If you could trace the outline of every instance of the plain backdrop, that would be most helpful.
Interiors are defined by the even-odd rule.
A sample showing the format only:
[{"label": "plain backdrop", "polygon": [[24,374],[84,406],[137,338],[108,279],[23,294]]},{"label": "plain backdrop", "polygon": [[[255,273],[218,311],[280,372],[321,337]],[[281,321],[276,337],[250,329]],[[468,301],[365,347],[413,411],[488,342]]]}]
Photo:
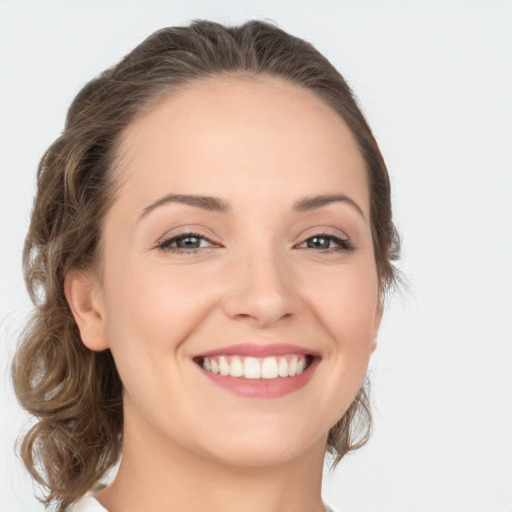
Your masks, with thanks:
[{"label": "plain backdrop", "polygon": [[270,19],[284,29],[313,43],[342,73],[354,89],[384,154],[391,175],[395,218],[404,243],[401,267],[408,283],[389,303],[371,366],[376,430],[366,448],[346,458],[332,475],[325,471],[324,498],[341,512],[512,512],[512,99],[512,2],[508,0],[368,0],[364,1],[204,0],[0,0],[0,391],[0,512],[41,511],[42,507],[33,496],[34,488],[12,449],[17,435],[29,422],[13,396],[8,370],[19,330],[30,309],[20,266],[22,244],[29,220],[36,167],[43,152],[61,131],[67,107],[86,81],[116,62],[155,29],[203,18],[233,24],[252,18]]}]

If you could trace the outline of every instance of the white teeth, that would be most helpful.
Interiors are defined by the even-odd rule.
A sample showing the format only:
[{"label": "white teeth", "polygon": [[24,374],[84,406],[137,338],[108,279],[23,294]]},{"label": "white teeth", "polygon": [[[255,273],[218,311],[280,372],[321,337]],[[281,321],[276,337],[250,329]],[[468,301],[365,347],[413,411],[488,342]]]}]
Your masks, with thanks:
[{"label": "white teeth", "polygon": [[245,378],[250,379],[257,379],[261,378],[261,367],[258,359],[250,357],[246,357],[244,363],[244,374]]},{"label": "white teeth", "polygon": [[204,357],[202,365],[205,370],[225,376],[239,377],[243,377],[247,379],[275,379],[279,377],[285,377],[299,375],[305,370],[307,363],[306,357],[302,355],[290,354],[285,356],[275,357],[274,356],[262,358],[235,356],[222,356]]},{"label": "white teeth", "polygon": [[216,360],[212,358],[211,358],[210,362],[211,366],[211,371],[214,373],[219,373],[220,371],[219,366]]},{"label": "white teeth", "polygon": [[230,370],[230,375],[234,377],[240,377],[244,375],[244,367],[242,362],[238,357],[234,357],[231,359]]},{"label": "white teeth", "polygon": [[286,377],[289,375],[288,368],[288,363],[286,359],[284,358],[280,358],[279,361],[278,371],[278,375],[281,377]]},{"label": "white teeth", "polygon": [[277,378],[279,374],[278,371],[278,367],[277,362],[275,357],[269,357],[264,359],[261,368],[261,377],[265,379],[273,379]]},{"label": "white teeth", "polygon": [[230,366],[224,356],[219,357],[219,363],[220,375],[225,376],[229,375],[230,373]]},{"label": "white teeth", "polygon": [[293,376],[296,375],[297,371],[297,356],[293,356],[289,363],[289,376]]}]

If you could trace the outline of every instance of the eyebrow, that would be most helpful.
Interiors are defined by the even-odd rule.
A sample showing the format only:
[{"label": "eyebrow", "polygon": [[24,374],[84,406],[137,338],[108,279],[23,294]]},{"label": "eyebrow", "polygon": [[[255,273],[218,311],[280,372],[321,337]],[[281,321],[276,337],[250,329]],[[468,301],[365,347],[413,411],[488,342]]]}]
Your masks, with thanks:
[{"label": "eyebrow", "polygon": [[311,196],[300,199],[295,203],[292,209],[294,211],[301,212],[313,210],[334,202],[344,202],[351,206],[366,220],[366,218],[361,208],[354,200],[343,194],[325,194],[323,195]]},{"label": "eyebrow", "polygon": [[[215,197],[209,196],[178,194],[169,194],[159,199],[143,209],[139,219],[143,218],[153,210],[168,203],[180,203],[210,211],[225,213],[230,212],[230,206],[225,200]],[[322,195],[308,196],[300,199],[293,204],[292,211],[298,212],[302,212],[314,210],[335,202],[341,202],[346,203],[351,206],[366,220],[366,218],[361,208],[354,200],[343,194],[324,194]]]}]

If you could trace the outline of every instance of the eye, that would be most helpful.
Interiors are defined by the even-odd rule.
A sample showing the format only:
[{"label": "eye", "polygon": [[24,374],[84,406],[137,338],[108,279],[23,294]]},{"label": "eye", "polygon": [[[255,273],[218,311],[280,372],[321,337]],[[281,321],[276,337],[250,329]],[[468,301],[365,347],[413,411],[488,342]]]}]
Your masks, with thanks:
[{"label": "eye", "polygon": [[299,248],[316,249],[320,252],[337,252],[341,251],[348,252],[355,250],[350,240],[334,235],[326,233],[318,233],[298,245]]},{"label": "eye", "polygon": [[166,252],[170,252],[178,254],[193,254],[198,252],[202,249],[215,245],[214,242],[200,234],[192,232],[187,232],[178,234],[169,238],[165,239],[157,244],[157,248]]},{"label": "eye", "polygon": [[[203,249],[207,249],[218,245],[208,238],[198,233],[192,232],[180,233],[164,240],[157,244],[157,248],[163,251],[178,254],[194,254],[199,252]],[[319,252],[325,252],[329,253],[342,251],[347,252],[352,251],[354,248],[349,240],[338,236],[326,233],[319,233],[307,239],[296,247],[316,250]]]}]

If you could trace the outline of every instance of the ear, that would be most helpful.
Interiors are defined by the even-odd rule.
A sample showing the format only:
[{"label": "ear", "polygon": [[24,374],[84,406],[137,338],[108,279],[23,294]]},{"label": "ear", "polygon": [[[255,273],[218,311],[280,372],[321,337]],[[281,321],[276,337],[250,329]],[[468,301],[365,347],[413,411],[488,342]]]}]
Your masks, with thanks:
[{"label": "ear", "polygon": [[371,348],[371,352],[372,354],[375,350],[377,346],[377,341],[378,333],[380,326],[383,314],[383,300],[379,299],[376,311],[374,323],[374,327],[373,338]]},{"label": "ear", "polygon": [[101,351],[109,348],[106,332],[105,318],[102,291],[99,283],[92,271],[88,271],[76,269],[72,269],[65,275],[64,288],[64,292],[72,313],[79,329],[82,341],[86,347],[94,351]]}]

